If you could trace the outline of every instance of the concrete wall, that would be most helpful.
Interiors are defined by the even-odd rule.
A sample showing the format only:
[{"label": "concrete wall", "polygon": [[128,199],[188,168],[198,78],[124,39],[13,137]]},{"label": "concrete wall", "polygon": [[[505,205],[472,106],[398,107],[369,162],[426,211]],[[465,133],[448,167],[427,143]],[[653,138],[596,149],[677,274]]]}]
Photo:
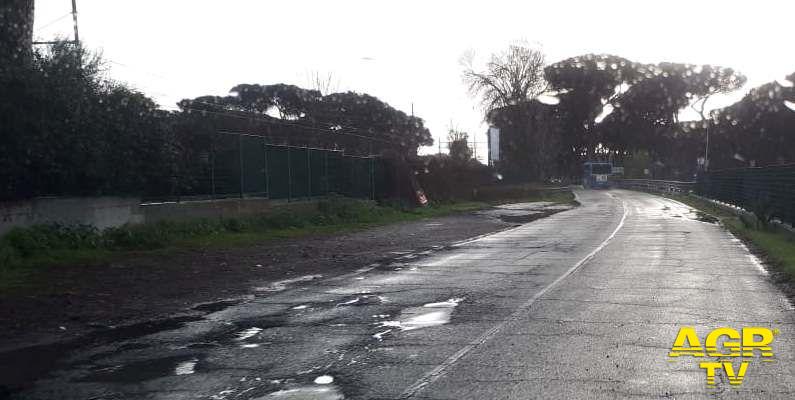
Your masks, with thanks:
[{"label": "concrete wall", "polygon": [[143,222],[144,218],[140,212],[138,199],[132,198],[106,197],[96,198],[39,198],[27,201],[0,203],[0,235],[17,226],[23,227],[39,224],[55,223],[70,224],[86,224],[93,225],[100,229],[131,223]]},{"label": "concrete wall", "polygon": [[104,197],[94,198],[39,198],[27,201],[0,203],[0,235],[17,226],[23,227],[40,224],[56,223],[69,224],[89,224],[101,229],[119,226],[129,223],[147,223],[165,220],[179,220],[199,218],[223,218],[266,213],[276,208],[288,206],[292,208],[310,208],[315,206],[316,201],[291,202],[270,200],[262,198],[209,200],[174,203],[157,203],[141,204],[138,198]]}]

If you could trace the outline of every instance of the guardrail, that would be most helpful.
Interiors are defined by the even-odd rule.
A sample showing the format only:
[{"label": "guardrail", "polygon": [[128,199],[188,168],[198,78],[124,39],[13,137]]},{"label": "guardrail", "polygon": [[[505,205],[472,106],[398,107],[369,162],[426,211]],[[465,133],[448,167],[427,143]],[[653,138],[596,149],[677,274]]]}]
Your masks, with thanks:
[{"label": "guardrail", "polygon": [[622,179],[620,180],[616,180],[618,187],[626,189],[664,193],[688,194],[694,191],[697,182],[672,181],[641,179]]}]

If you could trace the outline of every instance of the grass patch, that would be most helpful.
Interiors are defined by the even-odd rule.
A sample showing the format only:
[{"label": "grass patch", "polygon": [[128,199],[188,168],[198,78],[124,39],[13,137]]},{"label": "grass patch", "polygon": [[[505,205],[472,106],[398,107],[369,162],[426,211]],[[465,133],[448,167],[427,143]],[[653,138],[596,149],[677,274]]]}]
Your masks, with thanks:
[{"label": "grass patch", "polygon": [[572,192],[557,192],[501,201],[470,201],[438,203],[422,208],[412,208],[397,204],[378,205],[374,202],[341,198],[332,198],[318,202],[316,206],[297,209],[286,208],[261,215],[223,219],[201,219],[185,221],[163,221],[151,224],[129,225],[101,230],[86,225],[68,226],[55,224],[13,229],[0,238],[0,290],[26,286],[33,274],[45,267],[65,265],[95,265],[141,253],[155,254],[184,249],[245,246],[270,240],[293,238],[316,234],[330,234],[355,231],[375,226],[474,211],[496,204],[514,201],[551,201],[564,203],[573,201]]},{"label": "grass patch", "polygon": [[735,214],[713,203],[689,196],[678,196],[669,196],[669,197],[716,217],[734,234],[745,241],[756,251],[762,254],[769,263],[782,273],[784,278],[790,283],[795,283],[795,234],[774,228],[769,228],[744,220]]}]

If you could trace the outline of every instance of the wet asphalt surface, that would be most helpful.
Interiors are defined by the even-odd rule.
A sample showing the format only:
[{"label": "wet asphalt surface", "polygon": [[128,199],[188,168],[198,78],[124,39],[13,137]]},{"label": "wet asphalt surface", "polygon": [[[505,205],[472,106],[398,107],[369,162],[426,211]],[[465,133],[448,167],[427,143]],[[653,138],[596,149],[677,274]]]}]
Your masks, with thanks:
[{"label": "wet asphalt surface", "polygon": [[[647,194],[616,190],[577,192],[581,206],[512,229],[432,251],[396,255],[392,262],[375,264],[355,272],[328,278],[320,274],[255,285],[246,299],[200,305],[206,313],[200,317],[182,316],[116,330],[63,346],[73,349],[52,371],[44,372],[32,388],[5,397],[28,399],[384,399],[407,398],[458,399],[599,398],[795,398],[795,364],[793,346],[795,309],[771,282],[759,261],[725,229],[680,203]],[[719,377],[717,388],[706,388],[704,372],[692,358],[669,361],[668,352],[680,326],[695,326],[700,333],[718,327],[764,326],[781,330],[772,345],[776,362],[752,362],[741,387],[731,387]],[[47,357],[61,348],[26,349],[30,362],[55,363]]]}]

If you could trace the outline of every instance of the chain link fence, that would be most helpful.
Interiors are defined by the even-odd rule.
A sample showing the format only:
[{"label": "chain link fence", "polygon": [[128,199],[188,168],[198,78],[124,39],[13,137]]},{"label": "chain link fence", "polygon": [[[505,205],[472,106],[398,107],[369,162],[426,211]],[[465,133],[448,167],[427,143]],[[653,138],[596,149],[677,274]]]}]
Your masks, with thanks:
[{"label": "chain link fence", "polygon": [[386,173],[383,159],[373,155],[368,156],[350,155],[341,151],[284,144],[273,144],[265,137],[240,133],[218,133],[211,147],[190,160],[185,172],[174,178],[174,190],[169,195],[146,198],[147,202],[214,199],[240,197],[259,197],[273,199],[296,200],[335,194],[356,198],[371,199],[379,198],[387,190]]},{"label": "chain link fence", "polygon": [[765,218],[776,219],[795,226],[795,164],[775,166],[733,169],[710,171],[699,176],[695,190],[699,195],[743,208]]}]

